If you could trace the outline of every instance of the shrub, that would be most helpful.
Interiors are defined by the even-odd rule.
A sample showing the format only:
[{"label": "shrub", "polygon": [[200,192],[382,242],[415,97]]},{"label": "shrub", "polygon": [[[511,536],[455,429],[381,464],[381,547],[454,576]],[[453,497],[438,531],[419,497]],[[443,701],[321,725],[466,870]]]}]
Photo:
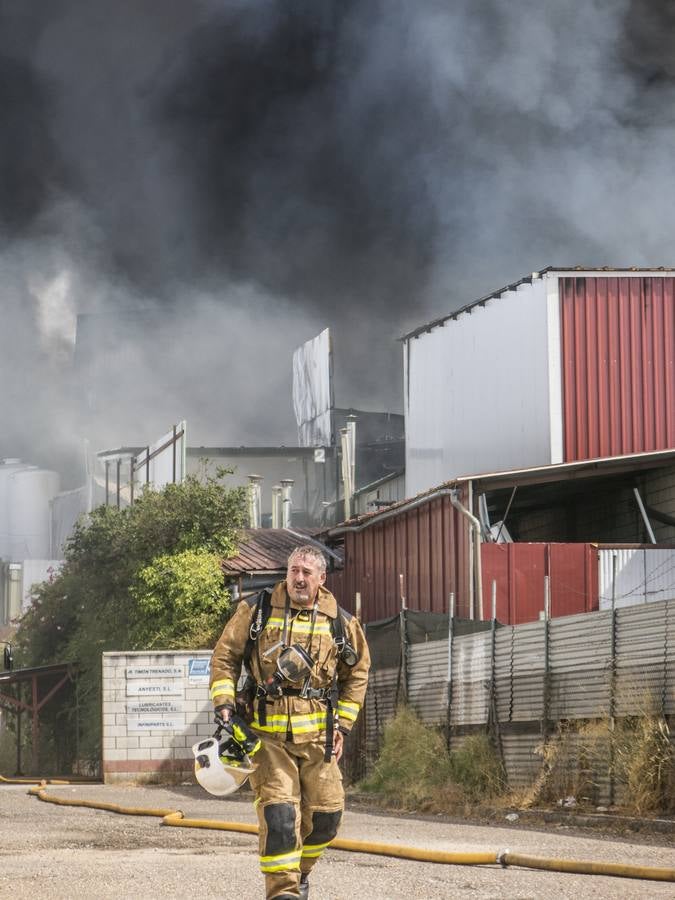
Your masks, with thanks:
[{"label": "shrub", "polygon": [[385,804],[400,808],[449,813],[466,807],[468,803],[495,796],[505,789],[501,766],[487,736],[483,734],[470,736],[457,751],[448,752],[444,735],[434,728],[424,724],[410,707],[400,707],[394,719],[385,727],[381,750],[371,775],[361,783],[361,788],[379,795]]}]

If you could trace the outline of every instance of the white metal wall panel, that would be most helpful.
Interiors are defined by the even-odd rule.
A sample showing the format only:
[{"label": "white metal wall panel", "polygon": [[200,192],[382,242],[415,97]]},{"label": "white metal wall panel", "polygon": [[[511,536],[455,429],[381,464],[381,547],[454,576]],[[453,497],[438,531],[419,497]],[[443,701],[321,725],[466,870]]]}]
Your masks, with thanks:
[{"label": "white metal wall panel", "polygon": [[[615,608],[675,598],[675,548],[644,548],[637,549],[599,550],[599,609],[611,609],[614,589]],[[613,590],[613,558],[616,557],[616,585]]]},{"label": "white metal wall panel", "polygon": [[405,498],[405,476],[402,474],[394,478],[390,479],[386,481],[379,486],[367,491],[363,489],[355,493],[355,510],[356,514],[372,513],[377,507],[378,502],[394,503]]},{"label": "white metal wall panel", "polygon": [[546,279],[540,279],[497,297],[406,342],[406,496],[412,496],[456,476],[546,464],[552,462],[548,347],[549,339]]}]

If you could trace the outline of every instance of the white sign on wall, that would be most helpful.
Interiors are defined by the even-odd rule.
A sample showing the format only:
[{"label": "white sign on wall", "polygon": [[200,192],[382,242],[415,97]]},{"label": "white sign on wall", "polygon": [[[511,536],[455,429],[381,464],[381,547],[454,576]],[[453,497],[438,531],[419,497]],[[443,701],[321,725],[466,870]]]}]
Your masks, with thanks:
[{"label": "white sign on wall", "polygon": [[128,713],[133,713],[145,715],[155,715],[161,713],[178,713],[183,712],[184,707],[182,701],[156,700],[154,701],[136,701],[127,703],[126,707]]},{"label": "white sign on wall", "polygon": [[140,667],[127,667],[125,671],[127,679],[138,678],[165,677],[182,677],[184,673],[184,669],[180,666],[171,666],[151,665]]},{"label": "white sign on wall", "polygon": [[127,696],[149,696],[156,695],[179,696],[183,696],[183,688],[181,684],[160,684],[133,682],[127,682],[126,691]]},{"label": "white sign on wall", "polygon": [[182,716],[170,718],[161,718],[150,716],[136,718],[128,717],[127,722],[127,732],[148,731],[181,731],[185,724]]}]

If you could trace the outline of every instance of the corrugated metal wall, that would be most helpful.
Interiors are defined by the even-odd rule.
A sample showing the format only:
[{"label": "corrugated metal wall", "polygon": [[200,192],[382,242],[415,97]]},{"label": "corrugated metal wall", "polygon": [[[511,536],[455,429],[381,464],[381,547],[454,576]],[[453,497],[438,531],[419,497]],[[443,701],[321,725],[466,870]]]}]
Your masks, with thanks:
[{"label": "corrugated metal wall", "polygon": [[345,558],[339,603],[353,611],[355,592],[361,592],[363,620],[367,622],[380,620],[399,613],[401,605],[401,585],[399,576],[403,574],[403,587],[408,608],[422,611],[449,612],[449,592],[455,592],[458,617],[469,616],[468,545],[468,527],[466,522],[450,503],[449,497],[442,496],[411,510],[359,531],[345,533]]},{"label": "corrugated metal wall", "polygon": [[559,280],[562,331],[564,446],[565,461],[570,461],[675,448],[675,280],[671,277],[564,277]]},{"label": "corrugated metal wall", "polygon": [[551,615],[557,617],[598,609],[598,588],[597,549],[591,544],[535,543],[505,543],[501,544],[483,544],[481,548],[485,619],[491,616],[490,604],[492,581],[496,581],[497,619],[503,624],[515,624],[538,620],[544,608],[544,577],[550,575]]},{"label": "corrugated metal wall", "polygon": [[[599,593],[601,609],[610,609],[613,601],[616,607],[629,606],[666,599],[675,598],[675,549],[655,548],[603,550],[599,550]],[[615,567],[616,569],[616,583],[613,588]]]},{"label": "corrugated metal wall", "polygon": [[[562,617],[545,623],[537,622],[497,628],[495,635],[494,670],[495,706],[506,768],[511,786],[529,785],[540,767],[541,757],[537,750],[543,739],[542,722],[547,721],[547,734],[552,733],[559,721],[608,718],[613,708],[616,717],[652,714],[675,716],[675,599],[641,606]],[[402,684],[403,672],[396,667],[372,671],[366,703],[366,738],[369,760],[374,759],[385,723],[393,717],[397,703],[407,692],[410,704],[427,724],[445,725],[448,715],[448,643],[447,639],[417,644],[409,648],[407,685]],[[453,637],[452,646],[450,721],[452,747],[460,746],[466,732],[487,725],[493,672],[492,633],[488,631]],[[605,802],[608,783],[601,782],[599,802]],[[616,655],[612,659],[612,633]]]},{"label": "corrugated metal wall", "polygon": [[548,277],[512,289],[404,342],[404,399],[406,422],[406,496],[411,496],[458,476],[552,463],[551,428],[551,400],[549,380],[549,308],[547,304]]}]

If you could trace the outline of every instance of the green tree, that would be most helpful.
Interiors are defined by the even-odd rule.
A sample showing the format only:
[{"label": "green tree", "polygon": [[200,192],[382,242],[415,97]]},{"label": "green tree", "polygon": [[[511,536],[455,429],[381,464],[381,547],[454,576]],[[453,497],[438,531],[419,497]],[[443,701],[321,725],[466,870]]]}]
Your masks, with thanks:
[{"label": "green tree", "polygon": [[130,508],[98,507],[75,529],[66,548],[64,564],[57,578],[35,587],[31,609],[23,618],[16,637],[17,661],[24,667],[76,660],[80,667],[79,714],[83,741],[81,751],[93,758],[99,757],[101,657],[103,651],[207,647],[213,643],[229,615],[229,601],[219,562],[235,552],[238,529],[244,524],[245,493],[243,488],[228,489],[222,482],[223,472],[203,482],[193,477],[159,490],[145,490]]},{"label": "green tree", "polygon": [[219,556],[207,550],[197,549],[158,556],[147,566],[140,570],[131,589],[137,610],[136,625],[131,635],[134,646],[150,649],[195,646],[207,647],[213,644],[222,627],[223,613],[229,606],[229,594],[224,588]]}]

